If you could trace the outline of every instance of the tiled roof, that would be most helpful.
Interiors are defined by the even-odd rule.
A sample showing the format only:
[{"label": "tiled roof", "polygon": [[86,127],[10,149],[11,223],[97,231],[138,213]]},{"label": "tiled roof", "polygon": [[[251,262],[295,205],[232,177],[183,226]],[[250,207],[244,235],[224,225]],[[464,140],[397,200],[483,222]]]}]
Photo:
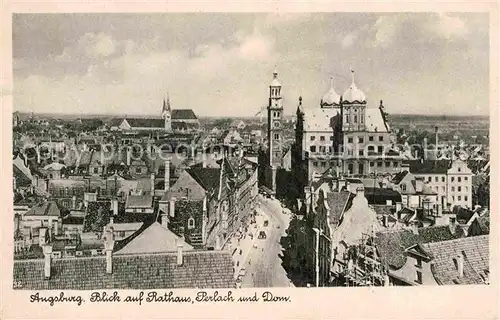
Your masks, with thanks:
[{"label": "tiled roof", "polygon": [[446,174],[448,169],[450,165],[450,161],[448,160],[407,160],[403,162],[409,165],[409,169],[411,173],[416,174]]},{"label": "tiled roof", "polygon": [[151,208],[153,203],[153,199],[151,195],[129,195],[127,198],[126,204],[126,208]]},{"label": "tiled roof", "polygon": [[365,117],[366,121],[365,122],[366,128],[368,132],[388,132],[389,130],[388,126],[382,114],[382,110],[378,108],[366,108],[365,111]]},{"label": "tiled roof", "polygon": [[192,129],[196,129],[200,126],[196,123],[192,123],[181,121],[173,121],[171,125],[172,129],[175,130],[185,130]]},{"label": "tiled roof", "polygon": [[190,119],[188,120],[193,120],[197,119],[197,117],[193,111],[192,109],[173,109],[171,115],[172,120],[185,120]]},{"label": "tiled roof", "polygon": [[371,205],[371,206],[375,211],[377,214],[378,215],[392,215],[394,207],[393,205]]},{"label": "tiled roof", "polygon": [[207,191],[212,190],[216,190],[219,186],[220,172],[220,168],[205,168],[197,166],[194,166],[186,170],[200,185],[202,187]]},{"label": "tiled roof", "polygon": [[349,209],[347,205],[350,199],[351,201],[353,196],[349,191],[344,191],[338,192],[328,193],[326,200],[330,209],[330,223],[336,227],[344,211]]},{"label": "tiled roof", "polygon": [[41,205],[35,206],[25,213],[26,216],[52,216],[59,217],[60,215],[60,211],[57,205],[54,201],[49,201],[45,202]]},{"label": "tiled roof", "polygon": [[401,195],[398,191],[387,188],[380,188],[364,187],[364,193],[370,204],[386,204],[387,199],[393,202],[401,202]]},{"label": "tiled roof", "polygon": [[337,119],[337,115],[339,114],[339,110],[335,108],[327,108],[314,107],[310,108],[306,108],[304,111],[304,131],[330,132],[333,133]]},{"label": "tiled roof", "polygon": [[160,253],[177,251],[177,241],[182,241],[184,251],[185,250],[191,250],[194,248],[184,241],[170,230],[166,229],[157,222],[155,222],[143,230],[139,230],[137,235],[122,248],[116,252],[117,255],[126,254]]},{"label": "tiled roof", "polygon": [[456,215],[456,219],[458,223],[464,224],[468,223],[474,214],[474,212],[473,211],[459,206],[455,206],[452,211],[452,213]]},{"label": "tiled roof", "polygon": [[31,179],[21,170],[16,166],[14,164],[13,169],[13,173],[16,183],[16,187],[27,187],[31,186]]},{"label": "tiled roof", "polygon": [[392,182],[392,183],[397,184],[398,184],[405,178],[408,173],[407,169],[398,173],[393,177]]},{"label": "tiled roof", "polygon": [[405,249],[416,244],[420,244],[447,240],[459,238],[459,233],[451,234],[449,226],[432,226],[434,227],[418,228],[418,235],[409,230],[402,230],[382,232],[377,233],[375,240],[375,244],[382,261],[395,269],[401,268],[406,263]]},{"label": "tiled roof", "polygon": [[[459,284],[483,284],[489,273],[489,235],[484,235],[431,243],[423,244],[422,248],[432,256],[431,264],[431,269],[436,280],[440,285]],[[462,253],[464,257],[463,266],[463,277],[459,277],[455,259]]]},{"label": "tiled roof", "polygon": [[165,124],[165,123],[164,119],[158,118],[149,118],[151,119],[143,118],[126,118],[127,121],[130,126],[136,128],[164,128]]},{"label": "tiled roof", "polygon": [[14,261],[14,283],[18,284],[24,290],[85,290],[108,289],[150,289],[183,288],[234,288],[232,260],[229,252],[221,251],[192,251],[183,253],[183,265],[179,266],[176,262],[176,254],[169,253],[165,254],[155,254],[135,255],[113,256],[113,274],[106,274],[106,257],[98,257],[71,259],[54,259],[52,263],[50,280],[44,280],[44,259],[18,261]]}]

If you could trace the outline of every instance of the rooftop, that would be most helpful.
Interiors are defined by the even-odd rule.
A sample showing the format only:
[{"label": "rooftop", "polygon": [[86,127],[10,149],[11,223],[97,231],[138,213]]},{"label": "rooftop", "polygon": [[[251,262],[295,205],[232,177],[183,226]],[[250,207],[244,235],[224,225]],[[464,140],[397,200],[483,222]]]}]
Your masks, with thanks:
[{"label": "rooftop", "polygon": [[[423,244],[422,247],[432,258],[431,263],[431,270],[437,282],[442,285],[457,284],[483,284],[488,277],[489,271],[489,235],[470,237],[438,242]],[[457,268],[454,261],[459,255],[463,255],[464,260],[463,277],[459,276]]]},{"label": "rooftop", "polygon": [[221,251],[192,251],[183,253],[183,265],[177,265],[177,254],[148,254],[113,256],[113,274],[106,274],[106,258],[101,256],[96,257],[72,259],[53,259],[51,269],[51,277],[48,281],[44,279],[44,259],[14,261],[14,283],[18,284],[25,290],[85,290],[108,289],[150,289],[183,288],[234,288],[234,283],[231,256],[229,252]]}]

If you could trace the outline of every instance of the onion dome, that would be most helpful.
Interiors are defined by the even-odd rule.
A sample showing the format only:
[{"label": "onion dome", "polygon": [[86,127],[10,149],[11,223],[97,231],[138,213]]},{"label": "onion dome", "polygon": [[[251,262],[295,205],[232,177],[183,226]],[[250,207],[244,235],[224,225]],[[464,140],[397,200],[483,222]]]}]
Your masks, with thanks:
[{"label": "onion dome", "polygon": [[329,91],[322,97],[321,102],[321,106],[330,106],[339,105],[340,103],[340,95],[337,94],[334,89],[333,82],[333,78],[331,78],[331,86]]},{"label": "onion dome", "polygon": [[366,103],[366,97],[364,93],[359,89],[357,87],[354,81],[354,71],[351,70],[352,76],[352,82],[348,90],[343,94],[342,98],[344,103],[358,103],[362,104]]}]

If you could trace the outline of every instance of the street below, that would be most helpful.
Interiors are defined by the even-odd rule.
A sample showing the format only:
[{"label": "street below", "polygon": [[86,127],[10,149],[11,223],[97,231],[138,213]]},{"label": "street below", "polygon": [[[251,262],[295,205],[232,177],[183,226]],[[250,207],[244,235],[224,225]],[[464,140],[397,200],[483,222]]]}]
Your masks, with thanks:
[{"label": "street below", "polygon": [[257,236],[260,230],[264,231],[266,235],[266,239],[256,239],[246,260],[246,273],[242,280],[241,287],[288,287],[293,286],[281,264],[282,262],[280,256],[282,249],[280,242],[281,237],[286,235],[286,230],[288,227],[290,219],[290,213],[284,215],[280,202],[275,199],[268,199],[260,195],[257,197],[257,210],[258,214],[263,215],[263,219],[268,221],[267,226],[261,225],[257,226],[258,229]]}]

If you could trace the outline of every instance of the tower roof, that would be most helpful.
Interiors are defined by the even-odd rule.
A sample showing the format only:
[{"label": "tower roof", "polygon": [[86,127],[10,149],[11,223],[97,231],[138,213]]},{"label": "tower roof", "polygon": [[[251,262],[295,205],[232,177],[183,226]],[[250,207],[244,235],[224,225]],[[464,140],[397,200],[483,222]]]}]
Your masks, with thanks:
[{"label": "tower roof", "polygon": [[166,111],[169,111],[170,113],[171,109],[169,97],[169,95],[167,92],[167,97],[166,102],[164,97],[163,104],[162,113]]},{"label": "tower roof", "polygon": [[330,90],[322,97],[321,102],[321,106],[328,106],[339,105],[340,103],[340,95],[339,95],[335,92],[334,87],[333,78],[330,78]]},{"label": "tower roof", "polygon": [[343,94],[342,99],[343,97],[343,102],[350,103],[366,103],[366,97],[364,93],[356,86],[354,79],[354,72],[355,71],[351,70],[352,78],[352,82],[348,90]]},{"label": "tower roof", "polygon": [[275,70],[273,74],[273,79],[270,85],[272,87],[281,87],[281,84],[278,79],[278,74],[276,70]]}]

